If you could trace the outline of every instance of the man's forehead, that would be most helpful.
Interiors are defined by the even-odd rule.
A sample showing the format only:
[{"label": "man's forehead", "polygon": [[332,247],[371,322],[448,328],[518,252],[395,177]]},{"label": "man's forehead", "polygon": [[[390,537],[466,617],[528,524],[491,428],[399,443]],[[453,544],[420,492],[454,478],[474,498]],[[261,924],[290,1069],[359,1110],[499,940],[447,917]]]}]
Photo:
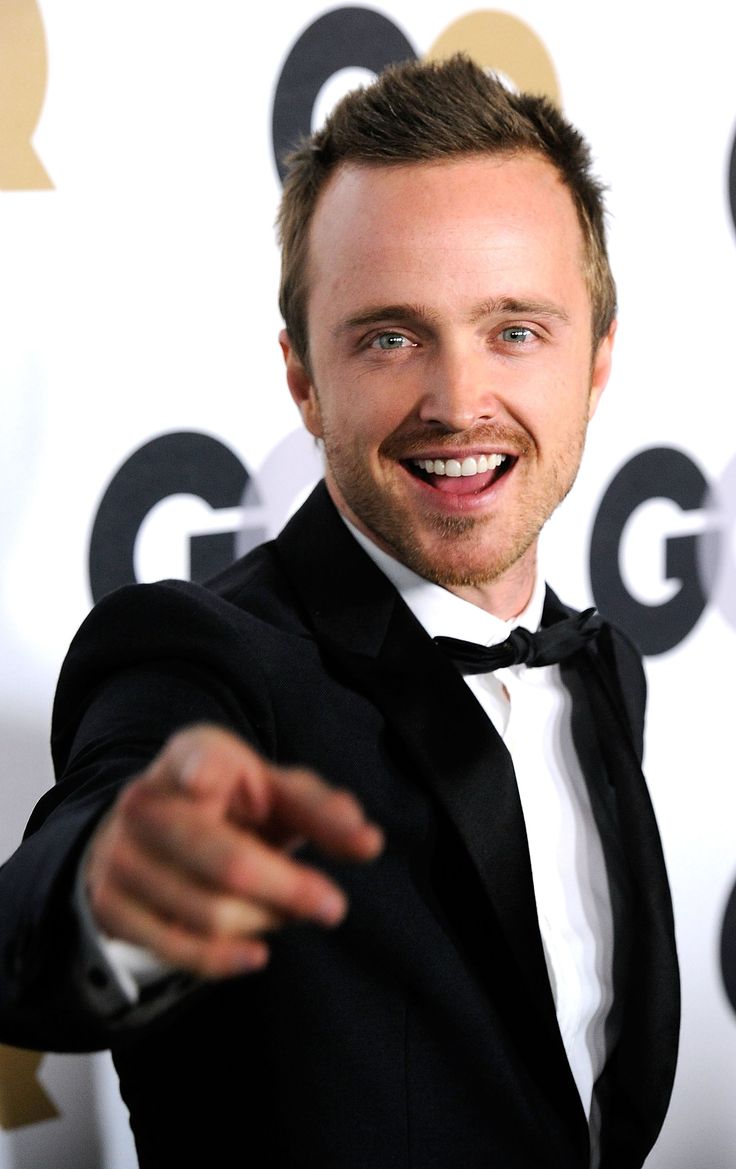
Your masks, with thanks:
[{"label": "man's forehead", "polygon": [[464,155],[447,159],[392,164],[342,163],[329,180],[318,200],[308,236],[308,264],[311,276],[326,276],[348,257],[398,254],[402,248],[416,250],[402,259],[404,263],[421,251],[463,250],[488,249],[504,246],[558,250],[560,238],[581,257],[584,251],[584,237],[572,195],[553,164],[537,152]]},{"label": "man's forehead", "polygon": [[[315,204],[310,230],[310,238],[325,231],[330,235],[337,217],[345,219],[352,209],[356,217],[368,211],[376,200],[389,202],[394,198],[400,210],[409,212],[409,217],[418,222],[435,211],[437,201],[448,209],[465,201],[474,191],[480,201],[486,193],[490,201],[501,191],[513,188],[519,203],[534,200],[555,202],[564,215],[573,211],[577,220],[573,196],[557,167],[542,153],[530,150],[466,153],[438,159],[403,161],[394,163],[347,160],[340,163],[326,181]],[[434,201],[428,206],[422,192],[431,187]]]}]

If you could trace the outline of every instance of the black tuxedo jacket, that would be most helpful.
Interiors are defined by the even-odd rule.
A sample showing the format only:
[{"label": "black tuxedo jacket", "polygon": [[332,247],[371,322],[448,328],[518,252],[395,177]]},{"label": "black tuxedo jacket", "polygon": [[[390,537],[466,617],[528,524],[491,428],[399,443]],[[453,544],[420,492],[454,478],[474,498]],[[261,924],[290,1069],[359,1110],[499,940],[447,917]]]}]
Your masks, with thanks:
[{"label": "black tuxedo jacket", "polygon": [[[276,541],[256,549],[206,588],[181,582],[126,588],[107,597],[83,624],[62,670],[54,711],[53,751],[60,781],[36,808],[22,846],[0,873],[0,1036],[5,1042],[67,1051],[111,1046],[143,1166],[271,1166],[286,1169],[588,1169],[588,1128],[561,1042],[537,922],[524,824],[510,760],[502,742],[461,678],[347,531],[321,485]],[[231,727],[280,763],[305,762],[335,784],[351,787],[388,836],[385,854],[370,866],[318,861],[346,887],[352,908],[340,929],[290,926],[274,937],[271,962],[263,973],[194,988],[166,1011],[146,1003],[102,1017],[91,1008],[69,898],[75,867],[88,834],[121,786],[147,762],[175,729],[202,720]],[[617,997],[620,1033],[598,1087],[602,1118],[602,1169],[640,1167],[661,1126],[671,1090],[678,1032],[678,988],[671,908],[659,838],[640,768],[644,689],[640,661],[624,639],[608,632],[600,647],[576,654],[564,675],[574,695],[574,730],[602,834],[617,902]],[[549,593],[544,622],[560,618],[564,609]]]}]

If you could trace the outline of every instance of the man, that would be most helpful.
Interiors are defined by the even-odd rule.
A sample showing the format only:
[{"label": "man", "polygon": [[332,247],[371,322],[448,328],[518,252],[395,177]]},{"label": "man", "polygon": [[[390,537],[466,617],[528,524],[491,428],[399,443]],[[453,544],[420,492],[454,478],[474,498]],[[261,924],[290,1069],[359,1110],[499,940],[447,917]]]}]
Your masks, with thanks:
[{"label": "man", "polygon": [[[207,589],[180,582],[122,590],[103,601],[77,636],[64,666],[55,703],[54,750],[60,780],[35,811],[24,844],[3,871],[3,1039],[73,1050],[111,1045],[143,1166],[232,1164],[345,1169],[525,1169],[641,1166],[662,1124],[673,1079],[678,1027],[678,992],[671,909],[659,840],[640,768],[644,686],[639,659],[625,639],[600,622],[574,617],[536,577],[539,530],[575,480],[587,427],[609,375],[616,300],[605,248],[601,194],[579,135],[543,99],[513,95],[462,57],[443,64],[407,63],[341,103],[324,128],[294,154],[281,205],[283,348],[288,384],[307,428],[324,446],[325,480],[278,538],[236,564]],[[501,658],[476,662],[478,645],[502,645]],[[524,631],[543,624],[540,649]]]}]

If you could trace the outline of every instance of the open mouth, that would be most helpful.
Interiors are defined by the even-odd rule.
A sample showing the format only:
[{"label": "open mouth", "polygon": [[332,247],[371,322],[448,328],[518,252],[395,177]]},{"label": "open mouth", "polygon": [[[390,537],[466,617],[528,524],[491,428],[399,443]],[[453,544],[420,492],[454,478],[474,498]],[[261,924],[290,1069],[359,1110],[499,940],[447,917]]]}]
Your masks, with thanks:
[{"label": "open mouth", "polygon": [[404,464],[411,474],[442,491],[463,494],[477,493],[486,489],[508,473],[517,460],[514,455],[493,453],[495,454],[471,456],[460,459],[451,458],[421,459],[407,460]]}]

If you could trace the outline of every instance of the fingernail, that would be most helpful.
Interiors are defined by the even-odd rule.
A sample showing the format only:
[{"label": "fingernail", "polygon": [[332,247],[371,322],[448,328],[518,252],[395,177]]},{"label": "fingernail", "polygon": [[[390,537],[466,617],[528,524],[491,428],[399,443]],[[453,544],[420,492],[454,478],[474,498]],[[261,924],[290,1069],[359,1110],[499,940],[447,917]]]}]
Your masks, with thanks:
[{"label": "fingernail", "polygon": [[194,786],[199,776],[202,759],[202,752],[197,749],[188,755],[180,766],[177,776],[177,780],[180,787],[184,789],[188,789]]},{"label": "fingernail", "polygon": [[371,859],[379,855],[383,850],[385,846],[385,836],[382,830],[375,825],[372,824],[368,826],[370,830],[368,837],[368,847]]},{"label": "fingernail", "polygon": [[233,962],[234,969],[232,973],[239,973],[243,974],[254,973],[264,968],[268,961],[269,957],[269,953],[268,949],[265,945],[259,946],[252,944],[246,949],[239,951],[235,956]]}]

